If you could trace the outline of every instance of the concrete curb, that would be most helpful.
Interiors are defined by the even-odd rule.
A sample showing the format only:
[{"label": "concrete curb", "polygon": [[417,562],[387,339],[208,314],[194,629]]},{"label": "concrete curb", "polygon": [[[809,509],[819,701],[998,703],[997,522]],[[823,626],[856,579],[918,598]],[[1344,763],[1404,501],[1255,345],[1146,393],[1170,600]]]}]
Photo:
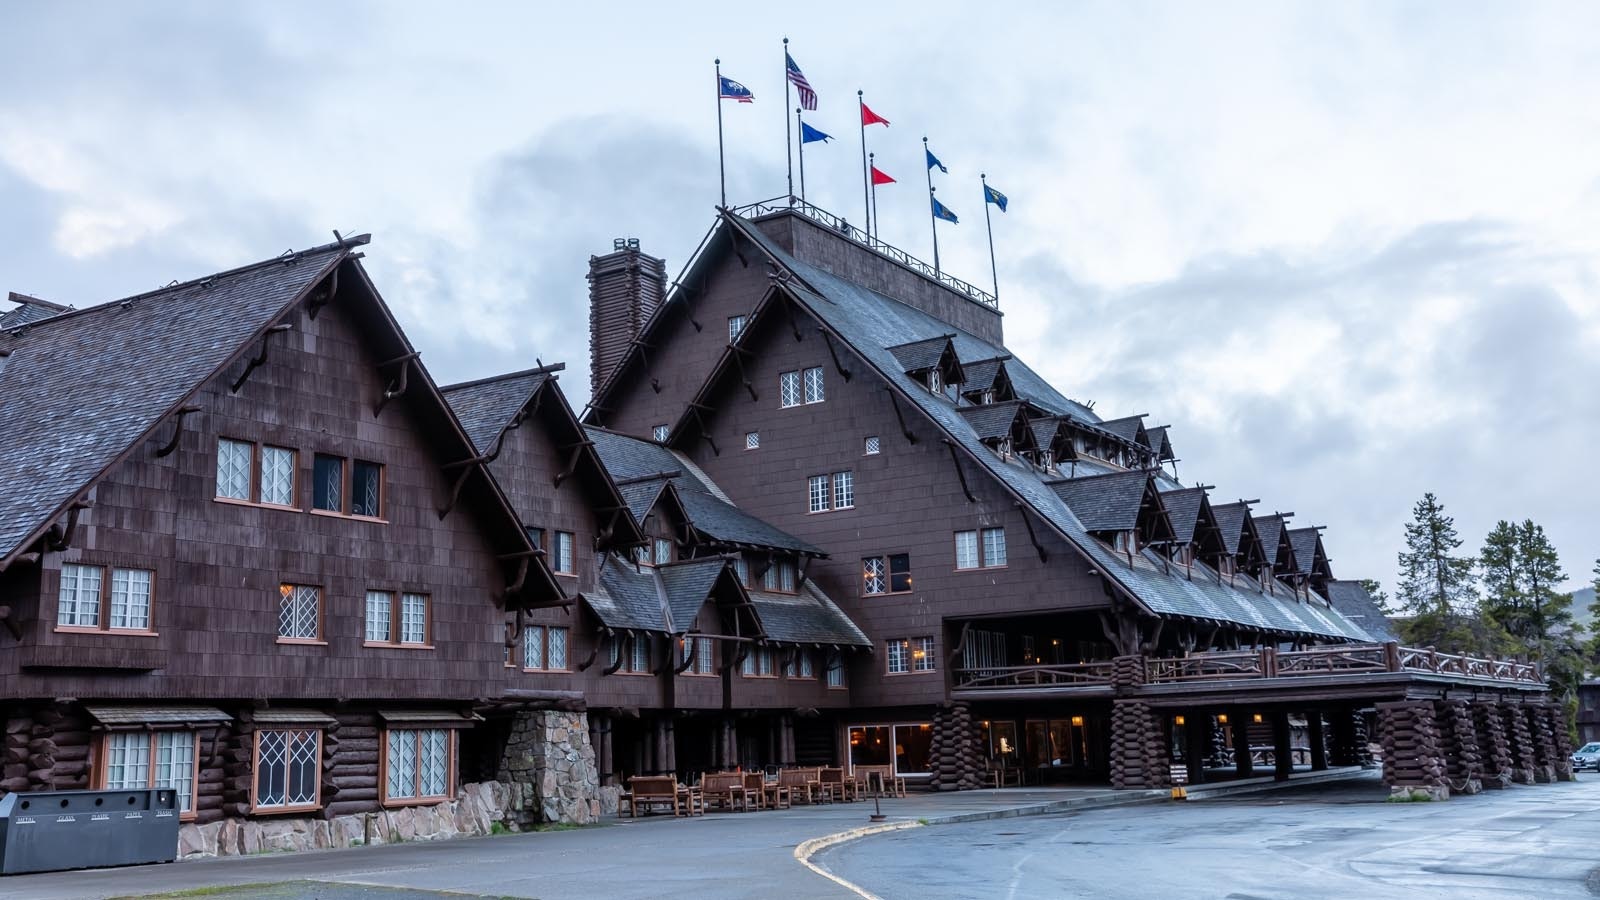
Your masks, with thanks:
[{"label": "concrete curb", "polygon": [[810,839],[797,845],[793,854],[795,859],[810,870],[867,900],[882,900],[875,895],[813,863],[811,857],[831,847],[875,834],[923,826],[920,821],[912,820],[871,825]]},{"label": "concrete curb", "polygon": [[1162,790],[1120,792],[1114,796],[1097,796],[1076,798],[1000,809],[925,818],[928,825],[938,825],[1057,814],[1069,812],[1153,803],[1170,800],[1170,791]]},{"label": "concrete curb", "polygon": [[1323,783],[1352,780],[1370,775],[1374,771],[1354,765],[1305,774],[1298,774],[1286,781],[1279,781],[1271,777],[1266,777],[1185,788],[1184,800],[1191,802]]}]

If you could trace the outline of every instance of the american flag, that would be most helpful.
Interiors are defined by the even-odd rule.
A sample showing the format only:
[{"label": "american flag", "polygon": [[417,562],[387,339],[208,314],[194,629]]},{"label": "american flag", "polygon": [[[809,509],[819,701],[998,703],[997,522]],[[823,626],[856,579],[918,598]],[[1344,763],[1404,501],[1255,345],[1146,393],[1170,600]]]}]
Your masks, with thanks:
[{"label": "american flag", "polygon": [[787,80],[795,85],[802,108],[813,111],[817,109],[817,95],[791,56],[786,51]]}]

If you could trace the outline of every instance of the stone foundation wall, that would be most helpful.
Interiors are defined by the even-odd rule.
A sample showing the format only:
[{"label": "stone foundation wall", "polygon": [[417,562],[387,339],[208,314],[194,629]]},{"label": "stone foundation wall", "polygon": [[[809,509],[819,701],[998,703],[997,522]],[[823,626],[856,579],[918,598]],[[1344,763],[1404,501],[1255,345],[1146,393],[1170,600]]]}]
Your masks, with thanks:
[{"label": "stone foundation wall", "polygon": [[179,828],[178,859],[244,855],[267,852],[341,848],[413,841],[430,841],[490,834],[498,822],[509,830],[517,830],[515,822],[506,822],[510,792],[498,781],[464,785],[454,800],[429,806],[402,807],[324,818],[277,817],[245,819],[229,818],[203,824],[185,823]]},{"label": "stone foundation wall", "polygon": [[516,713],[497,775],[509,790],[508,819],[524,829],[540,823],[592,824],[601,820],[602,802],[594,750],[590,742],[587,713],[555,710],[530,710]]}]

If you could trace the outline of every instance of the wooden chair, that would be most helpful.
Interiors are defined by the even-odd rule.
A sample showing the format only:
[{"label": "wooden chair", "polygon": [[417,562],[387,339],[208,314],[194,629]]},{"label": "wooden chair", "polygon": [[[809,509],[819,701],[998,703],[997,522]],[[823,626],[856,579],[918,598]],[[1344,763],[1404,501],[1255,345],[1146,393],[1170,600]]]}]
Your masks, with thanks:
[{"label": "wooden chair", "polygon": [[740,773],[714,773],[704,775],[701,780],[700,789],[704,804],[737,812],[750,810],[750,798],[745,786],[744,776]]},{"label": "wooden chair", "polygon": [[844,769],[840,767],[826,767],[819,769],[819,782],[825,794],[842,801],[853,801],[857,798],[852,791],[854,780],[846,777]]},{"label": "wooden chair", "polygon": [[[744,772],[742,776],[742,783],[748,803],[753,803],[755,809],[760,810],[769,808],[767,785],[764,775],[760,772]],[[785,797],[785,806],[788,806]]]},{"label": "wooden chair", "polygon": [[680,795],[676,781],[672,776],[635,776],[629,779],[629,813],[632,818],[639,818],[642,809],[644,813],[649,813],[658,808],[671,810],[675,817],[681,815]]},{"label": "wooden chair", "polygon": [[815,769],[785,769],[779,772],[779,785],[788,789],[791,803],[800,803],[813,804],[818,801],[820,783]]},{"label": "wooden chair", "polygon": [[905,779],[893,774],[892,767],[887,765],[859,765],[854,768],[859,773],[864,773],[869,786],[876,783],[877,789],[882,791],[885,795],[893,797],[905,797]]}]

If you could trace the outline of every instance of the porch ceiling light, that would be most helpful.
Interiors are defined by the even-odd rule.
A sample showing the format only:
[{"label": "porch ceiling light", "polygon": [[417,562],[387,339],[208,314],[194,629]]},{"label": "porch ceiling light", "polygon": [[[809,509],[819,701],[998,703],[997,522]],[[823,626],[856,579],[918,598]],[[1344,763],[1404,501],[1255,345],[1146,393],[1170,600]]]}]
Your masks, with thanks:
[{"label": "porch ceiling light", "polygon": [[1179,726],[1184,726],[1186,723],[1186,719],[1184,715],[1178,715],[1174,717],[1174,723]]},{"label": "porch ceiling light", "polygon": [[1085,721],[1083,716],[1072,716],[1070,721],[1073,726],[1082,727]]}]

